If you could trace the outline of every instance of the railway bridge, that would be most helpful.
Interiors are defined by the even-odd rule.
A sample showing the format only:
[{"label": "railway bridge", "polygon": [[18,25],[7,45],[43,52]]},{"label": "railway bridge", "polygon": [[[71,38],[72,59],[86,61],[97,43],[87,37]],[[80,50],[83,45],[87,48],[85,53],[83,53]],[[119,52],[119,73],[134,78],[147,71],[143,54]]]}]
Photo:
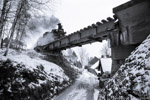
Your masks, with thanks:
[{"label": "railway bridge", "polygon": [[103,20],[100,22],[98,22],[73,33],[66,36],[43,46],[38,46],[35,48],[37,51],[44,52],[59,52],[68,48],[70,48],[78,46],[83,46],[81,45],[92,43],[97,41],[102,42],[102,40],[108,40],[110,44],[112,57],[112,74],[114,74],[124,62],[125,60],[136,47],[150,34],[150,1],[148,0],[132,0],[128,2],[112,9],[114,14],[113,18],[108,17],[107,20]]}]

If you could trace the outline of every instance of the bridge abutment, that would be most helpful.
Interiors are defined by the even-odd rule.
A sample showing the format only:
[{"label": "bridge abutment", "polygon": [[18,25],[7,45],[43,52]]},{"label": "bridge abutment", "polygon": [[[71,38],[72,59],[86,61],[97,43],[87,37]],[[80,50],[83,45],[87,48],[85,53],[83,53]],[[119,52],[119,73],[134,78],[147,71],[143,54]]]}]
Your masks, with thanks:
[{"label": "bridge abutment", "polygon": [[119,69],[122,64],[124,64],[125,60],[130,54],[137,46],[138,45],[127,45],[123,46],[125,45],[121,45],[119,46],[115,46],[111,47],[112,61],[112,66],[111,71],[112,75]]},{"label": "bridge abutment", "polygon": [[129,56],[134,49],[150,34],[150,1],[148,0],[132,0],[128,2],[117,7],[113,9],[113,11],[118,20],[118,28],[117,26],[118,31],[110,33],[110,37],[112,58],[112,69],[111,71],[113,75],[118,69],[119,69],[122,64],[124,64],[125,59]]}]

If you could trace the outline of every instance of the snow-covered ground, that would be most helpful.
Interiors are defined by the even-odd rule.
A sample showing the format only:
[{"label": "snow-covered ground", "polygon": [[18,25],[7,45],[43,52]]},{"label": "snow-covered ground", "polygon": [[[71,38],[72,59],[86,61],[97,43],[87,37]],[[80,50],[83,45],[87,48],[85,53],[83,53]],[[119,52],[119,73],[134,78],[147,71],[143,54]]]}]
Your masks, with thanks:
[{"label": "snow-covered ground", "polygon": [[[3,56],[5,50],[0,50],[0,69],[1,67],[0,74],[0,100],[7,100],[13,97],[14,98],[18,100],[19,96],[24,97],[24,99],[30,98],[31,100],[37,98],[41,98],[38,100],[44,100],[48,98],[50,99],[52,97],[57,94],[71,84],[71,81],[67,75],[65,74],[63,69],[59,66],[51,62],[47,61],[43,59],[45,56],[40,54],[33,50],[20,51],[16,51],[12,49],[10,49],[10,51],[7,57]],[[9,93],[9,95],[6,95],[6,93]],[[25,96],[22,95],[26,94],[25,95]]]},{"label": "snow-covered ground", "polygon": [[96,76],[90,73],[86,70],[83,71],[83,72],[73,85],[70,87],[65,91],[61,94],[58,96],[53,98],[55,99],[52,100],[97,100],[98,96],[98,92],[99,93],[97,89],[96,89],[98,85],[98,81]]},{"label": "snow-covered ground", "polygon": [[107,82],[105,87],[103,88],[105,89],[100,89],[99,100],[105,99],[107,97],[111,100],[111,99],[116,98],[129,98],[132,100],[150,100],[150,63],[150,34],[131,54],[125,61],[125,64],[120,67],[120,68],[112,78]]},{"label": "snow-covered ground", "polygon": [[44,67],[44,71],[48,73],[48,74],[52,73],[51,74],[61,77],[59,78],[61,82],[64,79],[70,80],[69,79],[64,73],[63,69],[59,66],[55,64],[48,61],[41,59],[44,58],[44,55],[41,54],[36,52],[37,51],[32,50],[22,51],[19,52],[18,50],[18,52],[12,49],[11,48],[7,57],[3,56],[3,55],[5,51],[5,48],[4,50],[0,50],[0,60],[4,60],[9,59],[13,61],[14,61],[14,65],[16,63],[20,63],[25,65],[25,67],[31,70],[36,69],[38,68],[36,67],[42,65]]}]

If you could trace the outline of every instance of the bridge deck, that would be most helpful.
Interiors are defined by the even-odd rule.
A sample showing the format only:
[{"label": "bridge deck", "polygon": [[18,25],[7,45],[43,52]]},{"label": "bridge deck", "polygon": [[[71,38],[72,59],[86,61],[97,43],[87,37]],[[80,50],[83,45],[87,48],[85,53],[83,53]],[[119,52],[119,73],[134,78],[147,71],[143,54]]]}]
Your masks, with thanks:
[{"label": "bridge deck", "polygon": [[98,42],[102,42],[102,40],[104,40],[108,38],[111,31],[115,29],[115,23],[114,25],[115,20],[109,17],[109,19],[108,17],[106,22],[106,20],[102,20],[101,23],[99,22],[95,24],[91,24],[93,25],[87,27],[87,28],[82,29],[79,31],[73,33],[58,40],[52,42],[44,46],[37,46],[36,49],[40,48],[39,47],[43,49],[41,50],[47,50],[51,51],[58,50],[62,50],[73,47],[78,46],[80,46],[91,43],[98,41]]}]

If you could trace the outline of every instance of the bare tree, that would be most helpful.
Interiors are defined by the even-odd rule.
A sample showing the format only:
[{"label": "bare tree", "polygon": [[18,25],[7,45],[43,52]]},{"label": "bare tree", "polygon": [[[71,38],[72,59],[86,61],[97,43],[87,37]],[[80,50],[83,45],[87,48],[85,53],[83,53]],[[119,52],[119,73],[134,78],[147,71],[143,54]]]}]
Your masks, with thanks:
[{"label": "bare tree", "polygon": [[24,9],[22,9],[21,13],[22,17],[21,15],[20,18],[19,17],[18,22],[16,26],[16,35],[15,39],[16,43],[16,49],[20,49],[20,47],[22,43],[21,42],[23,39],[22,40],[23,36],[27,35],[26,34],[26,30],[27,24],[29,20],[31,17],[31,16],[28,12],[28,11],[30,7],[27,5],[25,5]]},{"label": "bare tree", "polygon": [[108,47],[108,43],[106,43],[108,42],[104,43],[102,48],[101,51],[100,51],[103,57],[110,57],[111,53],[110,55],[110,48]]},{"label": "bare tree", "polygon": [[11,2],[8,0],[3,0],[3,1],[2,5],[3,3],[1,12],[0,16],[1,14],[0,19],[0,46],[1,44],[3,34],[3,30],[7,20],[7,16],[9,11],[10,11],[11,6]]},{"label": "bare tree", "polygon": [[18,5],[15,18],[14,19],[11,29],[10,35],[7,47],[6,51],[4,55],[5,56],[7,56],[9,49],[12,38],[13,38],[15,29],[18,21],[21,16],[21,12],[24,8],[26,5],[24,4],[27,4],[27,0],[21,0],[18,4]]},{"label": "bare tree", "polygon": [[79,56],[82,66],[84,66],[88,64],[88,54],[85,48],[82,47],[78,49],[78,52]]},{"label": "bare tree", "polygon": [[[51,0],[0,0],[0,44],[1,46],[1,41],[4,35],[5,38],[7,34],[8,41],[7,46],[7,47],[6,51],[4,55],[6,56],[9,50],[10,45],[13,39],[15,38],[15,43],[18,42],[17,44],[20,44],[16,47],[18,48],[22,43],[19,41],[23,40],[22,38],[26,36],[27,25],[30,18],[33,16],[36,17],[33,15],[39,12],[37,11],[42,11],[43,8],[44,10],[44,6],[47,6],[48,2],[49,4]],[[34,14],[31,13],[34,12]]]}]

